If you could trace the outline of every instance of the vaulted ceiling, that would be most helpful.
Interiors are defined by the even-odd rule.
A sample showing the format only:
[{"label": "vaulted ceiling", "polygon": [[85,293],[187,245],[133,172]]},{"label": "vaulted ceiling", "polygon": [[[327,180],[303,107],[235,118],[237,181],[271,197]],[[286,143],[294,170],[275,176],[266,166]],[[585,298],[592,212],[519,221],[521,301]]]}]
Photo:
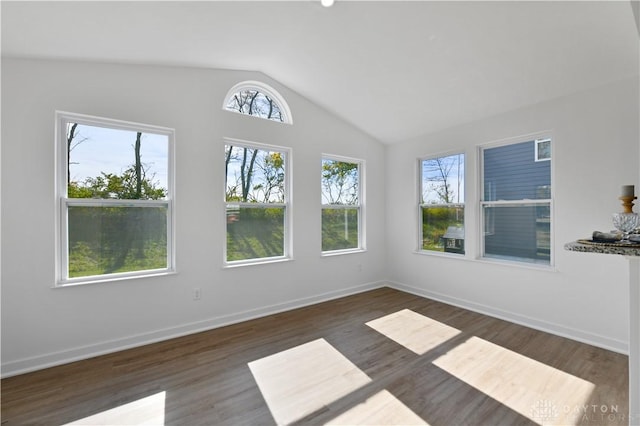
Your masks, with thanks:
[{"label": "vaulted ceiling", "polygon": [[56,58],[131,63],[189,66],[261,71],[347,121],[384,143],[393,143],[628,77],[639,76],[639,37],[629,1],[548,1],[532,2],[510,1],[337,1],[333,7],[323,8],[318,1],[297,1],[259,1],[23,2],[2,1],[2,56]]}]

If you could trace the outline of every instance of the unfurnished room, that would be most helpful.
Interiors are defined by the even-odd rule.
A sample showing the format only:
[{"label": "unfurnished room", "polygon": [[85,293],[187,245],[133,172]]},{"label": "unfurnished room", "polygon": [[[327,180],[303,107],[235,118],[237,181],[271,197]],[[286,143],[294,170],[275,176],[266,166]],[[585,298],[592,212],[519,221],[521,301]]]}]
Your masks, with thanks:
[{"label": "unfurnished room", "polygon": [[640,80],[640,1],[430,1],[286,0],[278,1],[1,1],[1,423],[5,425],[556,425],[640,425]]}]

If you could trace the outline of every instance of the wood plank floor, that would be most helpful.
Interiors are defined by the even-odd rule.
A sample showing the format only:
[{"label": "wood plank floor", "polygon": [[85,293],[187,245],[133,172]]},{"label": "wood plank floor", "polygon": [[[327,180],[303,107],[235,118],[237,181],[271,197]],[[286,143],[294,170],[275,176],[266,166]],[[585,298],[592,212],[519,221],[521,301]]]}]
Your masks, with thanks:
[{"label": "wood plank floor", "polygon": [[177,339],[1,380],[2,425],[119,424],[133,424],[142,419],[149,424],[184,425],[270,425],[278,423],[309,424],[363,424],[498,425],[558,424],[627,425],[628,396],[627,361],[625,356],[388,288],[384,288]]}]

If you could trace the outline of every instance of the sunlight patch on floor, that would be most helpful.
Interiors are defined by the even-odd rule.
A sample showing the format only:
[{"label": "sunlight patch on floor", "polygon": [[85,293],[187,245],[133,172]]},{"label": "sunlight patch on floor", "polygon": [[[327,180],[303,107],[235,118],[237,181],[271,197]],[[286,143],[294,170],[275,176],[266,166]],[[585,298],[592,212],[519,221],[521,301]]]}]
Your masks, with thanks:
[{"label": "sunlight patch on floor", "polygon": [[165,419],[165,406],[166,392],[160,392],[155,394],[96,414],[67,424],[68,425],[89,425],[93,426],[104,425],[164,425]]},{"label": "sunlight patch on floor", "polygon": [[329,404],[336,401],[372,381],[371,379],[324,339],[319,339],[278,353],[249,363],[249,367],[268,406],[277,424],[289,424],[317,411]]},{"label": "sunlight patch on floor", "polygon": [[402,425],[428,425],[428,424],[387,390],[382,390],[328,422],[328,425]]},{"label": "sunlight patch on floor", "polygon": [[575,424],[581,418],[576,416],[576,409],[582,407],[588,402],[595,385],[587,381],[482,339],[477,337],[472,337],[432,362],[438,367],[522,415],[539,424],[550,425],[554,424],[561,425]]},{"label": "sunlight patch on floor", "polygon": [[459,334],[459,330],[408,309],[405,309],[369,322],[365,324],[392,340],[419,355],[423,355],[425,353]]}]

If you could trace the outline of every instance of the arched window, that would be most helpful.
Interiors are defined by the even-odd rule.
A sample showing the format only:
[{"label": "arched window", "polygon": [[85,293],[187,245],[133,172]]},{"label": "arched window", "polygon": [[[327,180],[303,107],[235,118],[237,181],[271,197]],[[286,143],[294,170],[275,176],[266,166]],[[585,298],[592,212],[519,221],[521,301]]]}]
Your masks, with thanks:
[{"label": "arched window", "polygon": [[292,124],[292,120],[291,113],[287,104],[283,97],[274,89],[263,83],[255,81],[247,81],[236,84],[232,87],[225,98],[223,108],[226,110],[274,121]]}]

